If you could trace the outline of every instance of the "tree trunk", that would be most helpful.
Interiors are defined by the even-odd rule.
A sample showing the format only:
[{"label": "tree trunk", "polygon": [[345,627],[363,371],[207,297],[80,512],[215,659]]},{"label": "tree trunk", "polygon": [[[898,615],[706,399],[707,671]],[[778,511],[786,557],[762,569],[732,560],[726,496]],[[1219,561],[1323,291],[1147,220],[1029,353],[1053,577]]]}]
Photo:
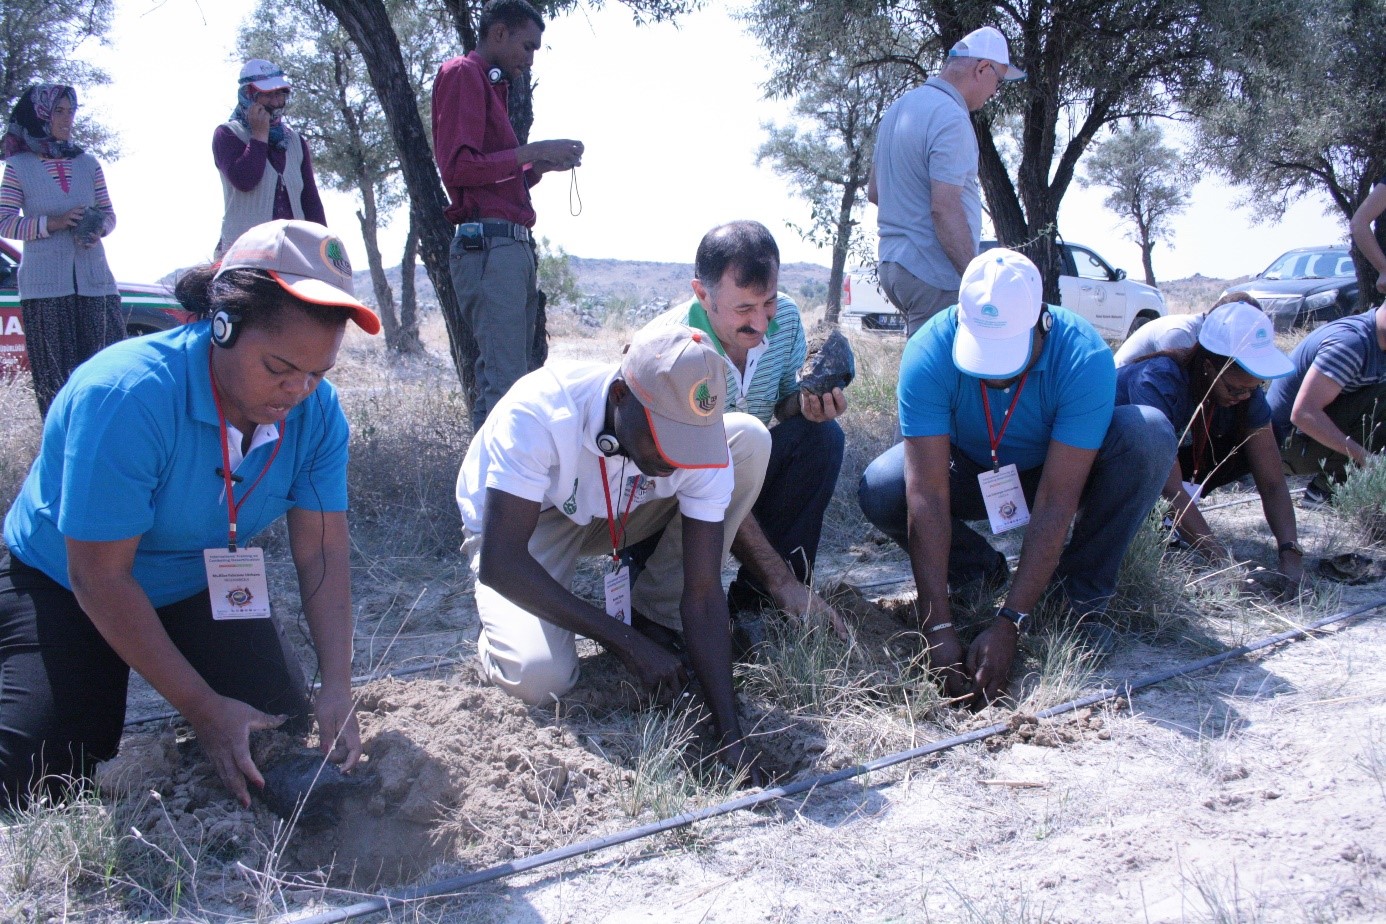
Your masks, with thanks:
[{"label": "tree trunk", "polygon": [[[411,219],[401,260],[401,278],[400,311],[401,326],[412,334],[415,339],[419,340],[416,289],[415,281],[418,243],[418,235]],[[418,353],[424,351],[420,340]]]},{"label": "tree trunk", "polygon": [[363,208],[356,212],[366,251],[376,305],[381,321],[387,349],[392,352],[399,350],[400,325],[395,310],[393,293],[387,280],[378,242],[377,213],[373,186],[365,179],[358,181],[358,191],[362,198]]},{"label": "tree trunk", "polygon": [[824,321],[827,326],[838,326],[845,268],[856,223],[852,216],[860,185],[852,178],[844,186],[836,226]]},{"label": "tree trunk", "polygon": [[1144,236],[1140,243],[1142,259],[1142,263],[1145,275],[1145,283],[1153,288],[1157,285],[1153,269],[1152,255],[1155,242]]},{"label": "tree trunk", "polygon": [[472,332],[458,310],[448,260],[453,229],[442,213],[447,203],[431,153],[430,146],[392,24],[381,0],[319,0],[320,4],[336,17],[359,48],[378,96],[400,159],[401,171],[409,193],[411,224],[418,232],[420,253],[434,289],[448,330],[451,356],[470,407],[476,399],[475,362],[479,350]]}]

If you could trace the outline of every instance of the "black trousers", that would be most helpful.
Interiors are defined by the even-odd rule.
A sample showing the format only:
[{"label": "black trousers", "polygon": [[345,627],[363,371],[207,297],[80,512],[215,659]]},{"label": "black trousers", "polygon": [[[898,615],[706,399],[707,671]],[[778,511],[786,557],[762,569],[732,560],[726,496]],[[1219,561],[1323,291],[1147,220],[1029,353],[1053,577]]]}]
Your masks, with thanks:
[{"label": "black trousers", "polygon": [[[105,641],[69,590],[18,559],[8,555],[0,557],[0,807],[22,805],[37,787],[59,794],[71,781],[90,777],[96,763],[117,754],[125,718],[129,667]],[[246,703],[269,714],[286,714],[294,727],[306,731],[310,707],[303,675],[272,619],[213,621],[209,594],[205,591],[156,611],[176,647],[217,693]]]}]

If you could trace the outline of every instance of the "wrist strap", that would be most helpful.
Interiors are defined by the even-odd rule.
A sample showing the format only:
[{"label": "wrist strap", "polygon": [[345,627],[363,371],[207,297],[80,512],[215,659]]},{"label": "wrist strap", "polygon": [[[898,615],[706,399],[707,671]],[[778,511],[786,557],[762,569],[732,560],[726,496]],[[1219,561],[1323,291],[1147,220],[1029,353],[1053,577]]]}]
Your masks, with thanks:
[{"label": "wrist strap", "polygon": [[941,623],[928,627],[923,630],[923,634],[930,634],[954,627],[952,621],[950,621]]}]

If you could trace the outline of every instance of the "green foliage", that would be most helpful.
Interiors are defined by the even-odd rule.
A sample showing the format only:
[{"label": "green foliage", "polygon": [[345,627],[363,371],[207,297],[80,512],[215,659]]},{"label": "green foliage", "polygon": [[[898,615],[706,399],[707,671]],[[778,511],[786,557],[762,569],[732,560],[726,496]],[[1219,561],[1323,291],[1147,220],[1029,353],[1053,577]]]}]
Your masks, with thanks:
[{"label": "green foliage", "polygon": [[[1029,249],[1047,280],[1047,298],[1057,299],[1056,250],[1051,246],[1061,202],[1075,176],[1077,164],[1104,126],[1165,109],[1167,97],[1189,94],[1207,78],[1208,68],[1199,65],[1211,55],[1213,37],[1205,26],[1205,0],[1029,0],[1001,5],[975,0],[948,4],[933,0],[887,0],[873,5],[851,0],[758,0],[748,15],[753,30],[773,56],[772,88],[781,93],[812,81],[815,72],[838,61],[858,69],[910,68],[919,80],[936,71],[949,46],[983,23],[997,26],[1008,38],[1012,61],[1028,72],[1028,79],[1008,86],[975,116],[980,152],[980,178],[1000,242],[1011,246],[1036,241]],[[1008,167],[1002,150],[1013,119],[1018,119],[1019,162]]]},{"label": "green foliage", "polygon": [[1372,455],[1364,466],[1350,468],[1344,482],[1333,491],[1333,506],[1346,520],[1358,524],[1372,541],[1386,540],[1386,463],[1380,456]]},{"label": "green foliage", "polygon": [[[316,174],[329,189],[360,193],[363,181],[373,188],[379,210],[387,213],[401,207],[405,201],[396,152],[377,96],[371,87],[359,52],[337,20],[314,0],[261,0],[238,36],[238,50],[244,58],[261,57],[277,63],[289,77],[294,87],[287,114],[289,122],[311,143]],[[438,66],[451,54],[446,33],[439,29],[437,20],[412,3],[393,0],[385,5],[395,29],[423,122],[428,126],[431,85]]]},{"label": "green foliage", "polygon": [[581,302],[585,295],[580,290],[567,251],[560,245],[555,249],[545,237],[540,239],[538,249],[538,265],[537,269],[539,288],[546,294],[549,307],[568,306],[575,306]]},{"label": "green foliage", "polygon": [[[70,85],[77,89],[79,102],[91,87],[110,83],[109,77],[104,70],[79,60],[75,55],[84,43],[91,41],[106,44],[114,5],[113,0],[0,0],[0,116],[7,122],[13,107],[28,86],[38,83],[58,83]],[[111,158],[119,152],[108,129],[80,109],[74,128],[74,140],[101,156]]]},{"label": "green foliage", "polygon": [[1185,99],[1197,115],[1198,148],[1205,163],[1250,189],[1246,202],[1268,220],[1279,218],[1291,203],[1314,191],[1326,195],[1338,212],[1348,219],[1386,167],[1386,74],[1380,66],[1381,49],[1386,46],[1386,5],[1358,0],[1266,0],[1252,5],[1224,0],[1214,25],[1220,45],[1214,63],[1216,80]]},{"label": "green foliage", "polygon": [[758,163],[769,161],[776,173],[788,179],[811,207],[812,223],[806,228],[794,228],[804,240],[833,249],[833,263],[827,301],[829,323],[835,322],[840,305],[842,276],[846,262],[853,253],[860,263],[872,259],[856,232],[859,222],[855,216],[863,202],[870,171],[877,128],[885,110],[904,85],[899,69],[856,70],[839,63],[817,70],[809,81],[799,87],[794,109],[795,117],[806,124],[781,126],[766,124],[767,139],[758,150]]},{"label": "green foliage", "polygon": [[1156,285],[1149,256],[1156,242],[1171,236],[1170,219],[1184,211],[1189,202],[1191,189],[1197,178],[1177,150],[1164,145],[1160,128],[1149,122],[1133,122],[1127,130],[1116,128],[1109,139],[1095,144],[1087,160],[1087,176],[1079,179],[1082,185],[1109,187],[1111,191],[1103,203],[1130,226],[1129,238],[1141,247],[1148,285]]}]

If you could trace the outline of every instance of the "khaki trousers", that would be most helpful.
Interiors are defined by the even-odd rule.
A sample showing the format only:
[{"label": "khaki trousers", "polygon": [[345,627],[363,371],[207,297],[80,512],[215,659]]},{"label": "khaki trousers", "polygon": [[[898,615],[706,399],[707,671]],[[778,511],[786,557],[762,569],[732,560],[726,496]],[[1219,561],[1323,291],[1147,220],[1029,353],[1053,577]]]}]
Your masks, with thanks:
[{"label": "khaki trousers", "polygon": [[[484,676],[503,690],[532,705],[552,701],[569,691],[578,680],[579,666],[573,634],[516,605],[496,591],[476,579],[475,596],[481,627],[477,648]],[[681,630],[680,608],[683,589],[683,530],[676,497],[645,503],[632,510],[626,527],[626,544],[632,544],[663,530],[663,535],[632,590],[633,607],[651,620],[672,629]],[[528,548],[532,556],[561,586],[571,587],[579,556],[609,555],[611,546],[607,519],[595,519],[585,526],[575,524],[554,507],[542,512]],[[722,561],[726,558],[736,531],[759,495],[771,449],[770,431],[757,419],[746,414],[726,414],[725,423],[735,479],[734,492],[725,516]],[[462,548],[475,577],[479,572],[482,536],[468,533]]]}]

